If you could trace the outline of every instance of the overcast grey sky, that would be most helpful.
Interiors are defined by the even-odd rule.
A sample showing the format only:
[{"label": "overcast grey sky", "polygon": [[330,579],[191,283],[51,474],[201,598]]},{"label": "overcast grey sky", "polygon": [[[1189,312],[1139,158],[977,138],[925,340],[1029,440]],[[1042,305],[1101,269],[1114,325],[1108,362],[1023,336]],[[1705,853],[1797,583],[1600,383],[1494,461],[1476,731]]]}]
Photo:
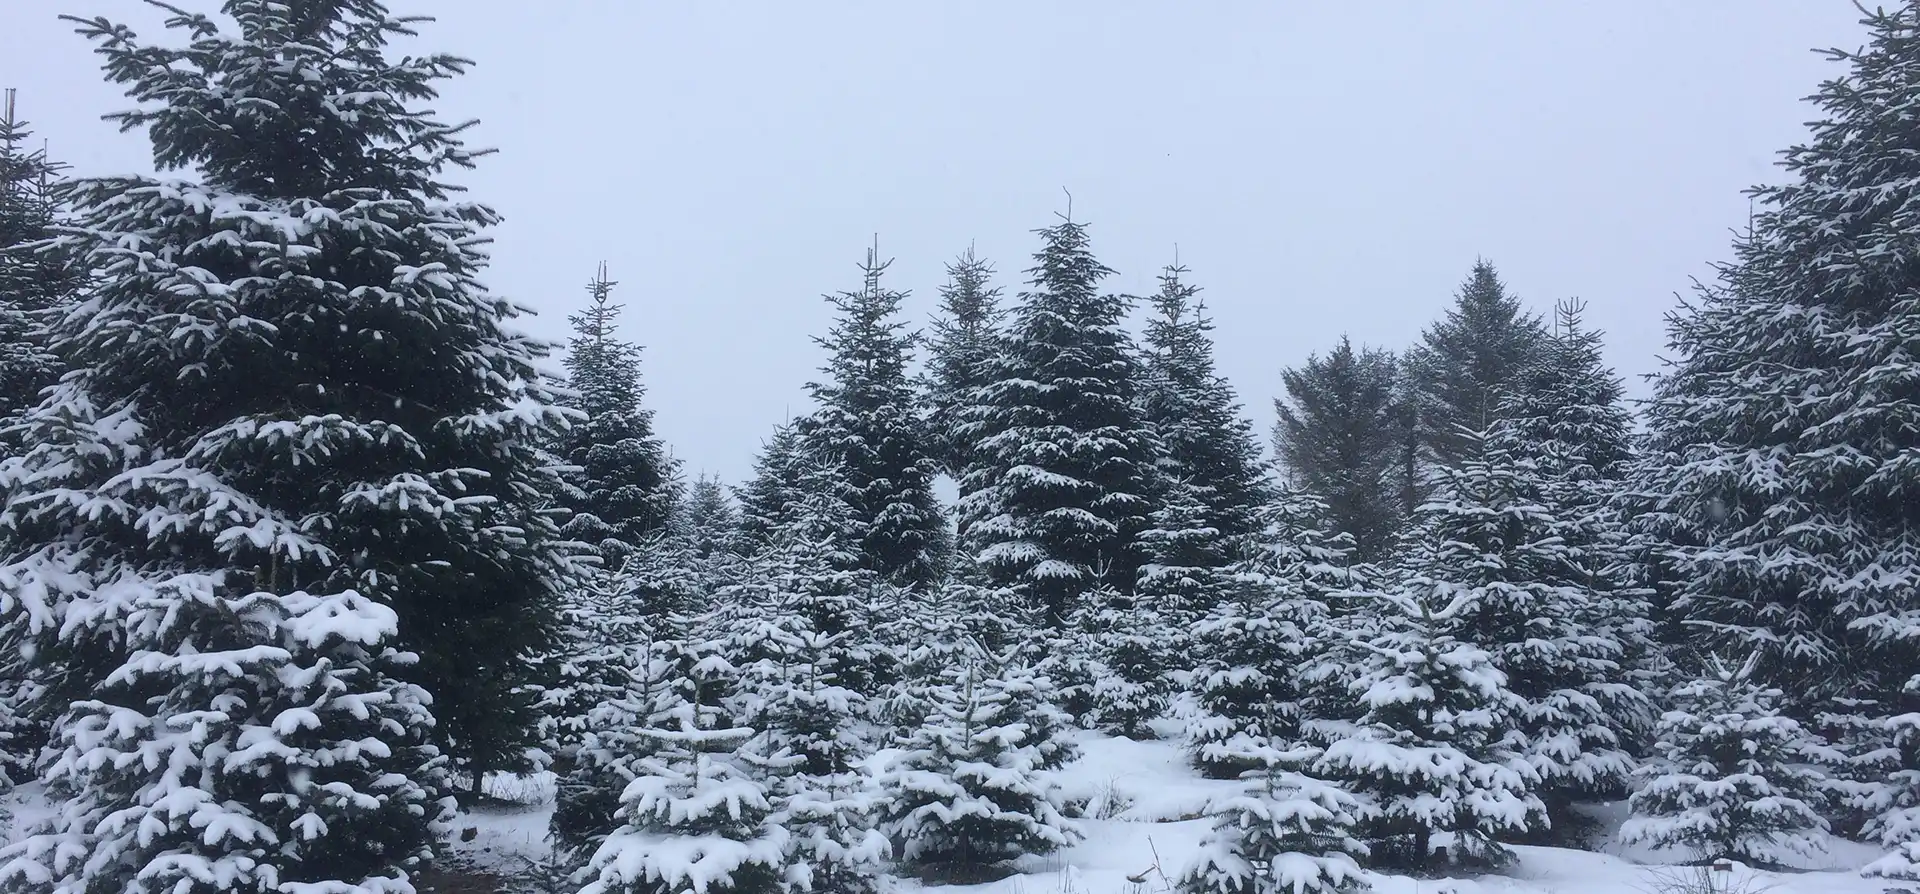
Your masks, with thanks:
[{"label": "overcast grey sky", "polygon": [[[475,73],[449,85],[439,106],[448,118],[480,117],[475,141],[501,150],[465,182],[503,213],[490,285],[543,311],[527,328],[559,338],[597,262],[607,260],[627,307],[626,335],[647,347],[645,372],[660,429],[689,467],[740,481],[770,426],[806,406],[803,387],[822,360],[810,337],[828,326],[822,293],[858,285],[857,263],[875,233],[917,320],[932,308],[945,261],[974,241],[1012,292],[1068,188],[1117,289],[1145,295],[1176,245],[1217,318],[1220,361],[1264,434],[1282,369],[1349,332],[1357,341],[1399,348],[1442,310],[1477,255],[1493,260],[1512,289],[1542,311],[1564,296],[1584,297],[1623,374],[1653,370],[1674,295],[1728,254],[1729,232],[1747,220],[1746,186],[1776,178],[1774,155],[1799,137],[1811,110],[1799,100],[1838,69],[1808,49],[1859,44],[1858,14],[1847,0],[1224,2],[649,2],[645,0],[398,0],[396,11],[438,14],[422,44],[475,58]],[[151,170],[145,142],[96,119],[127,104],[58,13],[109,14],[158,39],[157,16],[135,0],[2,0],[0,86],[20,87],[21,113],[81,175]],[[176,0],[211,12],[217,0]]]}]

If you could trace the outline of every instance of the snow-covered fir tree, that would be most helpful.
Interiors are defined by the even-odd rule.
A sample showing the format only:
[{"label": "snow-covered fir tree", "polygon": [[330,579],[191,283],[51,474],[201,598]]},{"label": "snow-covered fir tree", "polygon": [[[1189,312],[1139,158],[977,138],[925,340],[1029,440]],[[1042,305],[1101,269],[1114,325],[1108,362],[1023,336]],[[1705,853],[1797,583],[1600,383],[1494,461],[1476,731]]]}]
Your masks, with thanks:
[{"label": "snow-covered fir tree", "polygon": [[635,674],[644,670],[652,628],[634,571],[623,558],[621,568],[609,570],[592,569],[583,573],[562,601],[559,646],[545,659],[552,667],[541,688],[543,721],[542,743],[559,762],[555,769],[564,774],[585,734],[591,729],[599,706],[626,696]]},{"label": "snow-covered fir tree", "polygon": [[1652,597],[1655,593],[1635,571],[1628,514],[1621,511],[1638,464],[1632,415],[1624,405],[1624,384],[1604,360],[1602,334],[1584,325],[1584,303],[1566,300],[1556,305],[1555,323],[1524,388],[1502,404],[1501,419],[1488,435],[1507,453],[1530,462],[1539,482],[1538,498],[1555,520],[1553,534],[1579,558],[1583,572],[1579,581],[1598,625],[1622,647],[1627,679],[1644,686],[1654,629]]},{"label": "snow-covered fir tree", "polygon": [[778,758],[756,747],[757,732],[728,710],[741,687],[740,670],[728,659],[725,641],[709,636],[720,626],[702,620],[685,638],[665,644],[669,681],[647,717],[630,731],[636,755],[614,816],[615,828],[601,840],[577,878],[585,880],[581,894],[683,894],[697,890],[717,894],[770,894],[784,889],[789,832],[775,820],[776,798],[769,785],[767,766]]},{"label": "snow-covered fir tree", "polygon": [[703,560],[710,560],[732,549],[740,523],[739,508],[723,483],[717,477],[704,474],[696,477],[680,510],[673,520],[680,529],[679,533],[690,541],[697,556]]},{"label": "snow-covered fir tree", "polygon": [[1353,718],[1315,721],[1312,734],[1325,748],[1311,767],[1316,774],[1344,785],[1369,805],[1360,828],[1375,865],[1430,868],[1442,853],[1451,864],[1482,867],[1506,864],[1513,856],[1499,838],[1525,829],[1545,808],[1531,790],[1538,777],[1509,737],[1514,698],[1486,651],[1465,642],[1456,632],[1470,596],[1455,596],[1439,605],[1440,588],[1412,585],[1403,592],[1379,593],[1372,610],[1350,618],[1358,675],[1348,686],[1358,708]]},{"label": "snow-covered fir tree", "polygon": [[1012,592],[951,579],[927,591],[895,591],[893,596],[901,603],[876,630],[876,639],[889,655],[893,673],[879,688],[873,715],[901,735],[910,734],[931,715],[943,672],[973,656],[1033,646],[1035,616],[1021,612]]},{"label": "snow-covered fir tree", "polygon": [[1786,866],[1795,857],[1819,853],[1828,825],[1821,814],[1830,786],[1819,765],[1835,763],[1841,756],[1780,710],[1781,691],[1758,684],[1753,675],[1758,663],[1756,655],[1737,667],[1709,660],[1708,675],[1680,686],[1668,698],[1673,707],[1661,717],[1655,732],[1655,756],[1644,770],[1647,781],[1628,801],[1633,815],[1618,834],[1621,842],[1690,849],[1701,860],[1731,859],[1762,867]]},{"label": "snow-covered fir tree", "polygon": [[791,526],[794,508],[799,504],[803,490],[802,478],[818,461],[806,448],[803,432],[811,420],[801,419],[783,422],[764,443],[753,464],[753,474],[746,484],[737,489],[739,533],[736,550],[744,555],[771,546],[777,532]]},{"label": "snow-covered fir tree", "polygon": [[641,736],[641,731],[685,698],[679,667],[673,663],[677,644],[686,634],[694,619],[682,613],[634,626],[635,641],[623,643],[630,660],[617,691],[605,693],[603,700],[586,706],[577,745],[561,755],[554,768],[558,775],[555,807],[548,830],[553,854],[546,868],[562,883],[572,876],[574,890],[585,882],[577,877],[604,839],[619,826],[616,817],[622,794],[640,771],[635,763],[652,749],[652,741]]},{"label": "snow-covered fir tree", "polygon": [[732,713],[761,736],[754,744],[776,805],[772,820],[788,832],[787,881],[794,890],[854,894],[875,889],[889,843],[875,828],[877,806],[874,781],[855,766],[873,750],[873,740],[863,732],[869,711],[862,693],[842,685],[837,669],[847,664],[848,643],[859,631],[850,628],[831,635],[820,633],[809,620],[817,601],[818,569],[792,560],[756,576],[758,583],[721,596],[728,604],[712,625],[728,632],[727,654],[741,675]]},{"label": "snow-covered fir tree", "polygon": [[1357,587],[1360,577],[1348,562],[1351,540],[1324,533],[1325,504],[1309,494],[1284,490],[1262,515],[1263,531],[1254,537],[1242,558],[1223,575],[1200,579],[1222,591],[1212,608],[1193,624],[1190,636],[1192,669],[1188,683],[1194,697],[1194,712],[1188,719],[1184,743],[1196,767],[1213,779],[1231,779],[1261,767],[1266,756],[1302,741],[1307,720],[1325,714],[1326,688],[1339,686],[1332,646],[1341,636],[1330,601]]},{"label": "snow-covered fir tree", "polygon": [[1066,816],[1066,802],[1055,771],[1072,753],[1056,736],[1061,720],[1048,698],[1046,678],[1036,676],[1014,650],[998,654],[976,649],[940,670],[929,690],[932,711],[902,743],[899,762],[882,780],[886,807],[882,827],[895,847],[896,857],[930,877],[966,879],[1019,856],[1045,854],[1079,841],[1080,827]]},{"label": "snow-covered fir tree", "polygon": [[1356,346],[1344,335],[1334,348],[1282,373],[1287,397],[1275,399],[1276,422],[1273,437],[1276,457],[1291,486],[1319,496],[1327,505],[1329,525],[1354,539],[1355,559],[1368,563],[1387,559],[1405,522],[1407,483],[1402,454],[1409,436],[1406,405],[1398,384],[1401,367],[1391,351]]},{"label": "snow-covered fir tree", "polygon": [[898,315],[906,293],[884,287],[882,279],[888,264],[871,251],[862,267],[864,280],[860,290],[827,296],[838,315],[827,336],[816,341],[829,352],[826,382],[808,386],[817,407],[805,436],[807,448],[838,469],[831,483],[849,507],[858,535],[856,554],[858,565],[899,586],[926,586],[943,574],[948,543],[945,519],[931,486],[939,468],[907,371],[916,337]]},{"label": "snow-covered fir tree", "polygon": [[1182,281],[1187,269],[1176,265],[1165,268],[1159,278],[1160,288],[1150,299],[1153,310],[1144,330],[1145,362],[1140,396],[1144,420],[1156,436],[1160,451],[1158,466],[1163,478],[1188,491],[1205,510],[1200,520],[1224,542],[1233,543],[1259,530],[1261,510],[1271,497],[1269,479],[1250,423],[1244,418],[1232,386],[1217,371],[1211,332],[1214,327],[1196,287]]},{"label": "snow-covered fir tree", "polygon": [[1352,833],[1365,806],[1340,787],[1284,767],[1299,765],[1311,756],[1311,749],[1283,752],[1273,749],[1259,757],[1264,767],[1249,774],[1241,792],[1216,805],[1212,811],[1213,826],[1192,863],[1180,874],[1180,889],[1187,894],[1335,894],[1369,889],[1358,861],[1367,857],[1369,849]]},{"label": "snow-covered fir tree", "polygon": [[928,341],[927,370],[923,387],[928,407],[928,427],[945,472],[956,478],[963,475],[970,462],[972,439],[961,434],[964,413],[977,389],[989,384],[993,361],[999,350],[1000,327],[1003,313],[998,305],[1004,290],[991,284],[995,271],[989,262],[977,256],[972,247],[946,266],[948,280],[940,289],[940,309],[931,322],[932,334]]},{"label": "snow-covered fir tree", "polygon": [[1181,622],[1182,616],[1168,610],[1162,600],[1151,593],[1124,594],[1105,584],[1088,597],[1093,609],[1086,623],[1092,655],[1102,672],[1086,687],[1087,720],[1102,729],[1132,739],[1152,739],[1156,735],[1151,723],[1165,715],[1174,689],[1173,674],[1182,658],[1185,627]]},{"label": "snow-covered fir tree", "polygon": [[[47,338],[50,316],[77,296],[83,275],[71,249],[48,244],[59,215],[56,191],[64,168],[32,146],[28,124],[15,116],[15,91],[7,89],[0,110],[0,458],[18,454],[25,447],[25,430],[13,424],[38,401],[42,389],[53,384],[64,368]],[[24,631],[0,621],[0,786],[32,777],[35,756],[48,739],[51,713],[59,707],[40,698],[47,689],[32,676],[33,666],[20,655],[19,642]]]},{"label": "snow-covered fir tree", "polygon": [[45,773],[63,808],[0,857],[0,887],[17,890],[409,892],[408,872],[430,855],[449,780],[435,733],[476,770],[531,735],[531,706],[517,693],[564,563],[553,526],[531,508],[554,484],[538,453],[562,422],[538,370],[545,347],[506,328],[516,309],[479,285],[489,208],[455,199],[440,175],[473,162],[458,133],[417,108],[467,63],[440,53],[389,59],[385,45],[412,32],[375,0],[314,4],[228,0],[221,18],[170,14],[186,46],[147,44],[106,19],[78,23],[138,106],[114,118],[151,136],[157,167],[191,171],[181,178],[113,177],[76,182],[69,244],[99,273],[98,285],[53,328],[54,349],[77,366],[24,420],[33,449],[0,465],[8,548],[0,563],[0,607],[32,640],[36,662],[59,667],[57,699],[67,704]]},{"label": "snow-covered fir tree", "polygon": [[[1629,650],[1622,634],[1641,622],[1645,612],[1634,600],[1617,598],[1605,580],[1611,556],[1589,519],[1602,505],[1581,505],[1565,476],[1548,473],[1528,453],[1554,457],[1546,465],[1572,465],[1578,459],[1543,432],[1513,431],[1502,421],[1492,437],[1464,437],[1479,449],[1457,467],[1437,469],[1433,499],[1419,509],[1402,564],[1409,588],[1432,605],[1456,602],[1447,630],[1464,644],[1484,650],[1493,668],[1505,676],[1512,749],[1531,765],[1534,787],[1565,825],[1574,800],[1622,794],[1635,763],[1628,749],[1651,720],[1651,705],[1629,678],[1623,660]],[[1534,832],[1547,825],[1536,818]]]},{"label": "snow-covered fir tree", "polygon": [[1039,231],[1044,244],[1036,259],[1029,290],[1022,293],[987,385],[976,391],[959,434],[975,443],[974,459],[961,479],[961,537],[992,584],[1017,588],[1025,600],[1042,609],[1047,625],[1063,626],[1087,595],[1102,581],[1130,591],[1141,559],[1135,540],[1151,513],[1157,447],[1138,412],[1139,366],[1132,341],[1122,324],[1131,299],[1097,291],[1100,281],[1113,273],[1091,255],[1086,226],[1069,220]]},{"label": "snow-covered fir tree", "polygon": [[1475,454],[1475,447],[1463,433],[1486,431],[1498,417],[1499,404],[1527,385],[1526,379],[1546,334],[1544,323],[1507,290],[1491,262],[1478,259],[1443,318],[1427,327],[1420,342],[1403,355],[1402,372],[1407,381],[1418,454],[1416,473],[1428,466],[1453,466]]},{"label": "snow-covered fir tree", "polygon": [[[14,90],[6,90],[0,112],[0,424],[14,419],[39,401],[40,390],[54,383],[63,367],[51,350],[46,331],[47,315],[68,303],[78,292],[84,275],[71,249],[46,243],[58,221],[59,201],[56,195],[65,167],[49,159],[44,150],[34,148],[27,122],[16,117]],[[0,456],[17,453],[17,440],[0,429]]]},{"label": "snow-covered fir tree", "polygon": [[568,382],[576,395],[567,404],[581,415],[562,438],[559,453],[571,468],[565,477],[567,487],[560,502],[569,512],[562,533],[591,547],[608,566],[616,565],[647,536],[665,527],[681,495],[677,466],[653,429],[653,413],[643,405],[644,392],[639,369],[640,348],[618,336],[618,322],[624,306],[611,300],[614,286],[603,265],[588,286],[588,306],[568,318],[574,332],[565,362]]},{"label": "snow-covered fir tree", "polygon": [[[1848,775],[1873,781],[1843,787],[1850,790],[1850,806],[1871,817],[1862,830],[1866,836],[1888,848],[1889,852],[1863,869],[1865,875],[1920,882],[1920,714],[1908,713],[1881,719],[1874,730],[1884,735],[1878,749],[1856,757]],[[1910,693],[1920,683],[1909,684]]]},{"label": "snow-covered fir tree", "polygon": [[1920,670],[1920,624],[1914,623],[1912,595],[1920,580],[1920,426],[1914,422],[1920,367],[1911,354],[1920,328],[1920,271],[1908,260],[1920,254],[1920,228],[1908,212],[1920,198],[1920,187],[1909,175],[1909,148],[1920,135],[1908,107],[1920,78],[1920,5],[1905,3],[1866,13],[1867,42],[1861,49],[1830,54],[1845,69],[1819,88],[1809,140],[1784,152],[1784,183],[1757,189],[1750,232],[1735,240],[1735,258],[1671,319],[1669,336],[1674,365],[1660,377],[1648,413],[1652,455],[1673,458],[1655,497],[1675,540],[1664,551],[1674,559],[1671,612],[1693,635],[1731,654],[1760,653],[1756,684],[1783,690],[1787,715],[1833,734],[1858,758],[1864,803],[1892,805],[1907,797],[1884,790],[1895,779],[1881,759],[1898,731],[1885,720],[1915,710],[1909,683]]}]

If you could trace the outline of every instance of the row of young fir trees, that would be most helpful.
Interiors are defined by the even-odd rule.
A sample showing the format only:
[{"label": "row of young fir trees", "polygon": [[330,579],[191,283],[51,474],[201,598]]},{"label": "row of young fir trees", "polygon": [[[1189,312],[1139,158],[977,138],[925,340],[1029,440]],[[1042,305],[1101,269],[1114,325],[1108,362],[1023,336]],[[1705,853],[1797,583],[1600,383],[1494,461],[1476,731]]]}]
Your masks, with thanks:
[{"label": "row of young fir trees", "polygon": [[[1822,115],[1720,278],[1672,319],[1673,354],[1638,434],[1594,335],[1564,306],[1551,327],[1527,317],[1483,264],[1420,347],[1397,359],[1345,346],[1293,373],[1277,439],[1288,483],[1270,480],[1231,390],[1213,369],[1206,313],[1181,269],[1166,270],[1139,346],[1078,221],[1044,228],[1026,287],[1004,311],[988,265],[968,254],[955,264],[918,380],[900,301],[872,255],[859,289],[839,295],[814,413],[775,433],[736,505],[716,481],[681,482],[643,406],[634,348],[617,337],[610,281],[597,277],[558,390],[539,371],[547,347],[509,328],[517,309],[479,284],[491,212],[440,179],[478,155],[418,105],[467,62],[445,55],[388,59],[385,43],[411,29],[373,0],[312,4],[226,0],[223,21],[178,12],[185,45],[154,46],[106,20],[78,22],[140,107],[118,118],[149,133],[159,165],[191,177],[59,180],[9,119],[0,204],[0,329],[6,332],[0,579],[10,776],[40,778],[60,809],[0,855],[0,886],[12,890],[400,891],[432,852],[457,786],[550,759],[563,778],[547,881],[576,891],[860,891],[896,867],[960,876],[1074,842],[1080,824],[1055,775],[1074,755],[1069,726],[1183,739],[1203,772],[1243,781],[1181,885],[1195,892],[1343,891],[1365,886],[1363,869],[1500,864],[1514,841],[1576,833],[1576,802],[1633,791],[1628,837],[1769,864],[1830,828],[1879,838],[1892,853],[1873,872],[1915,876],[1920,772],[1911,719],[1920,327],[1904,98],[1920,83],[1920,8],[1869,16],[1872,40],[1814,100]],[[951,521],[932,490],[942,473],[961,485]]]}]

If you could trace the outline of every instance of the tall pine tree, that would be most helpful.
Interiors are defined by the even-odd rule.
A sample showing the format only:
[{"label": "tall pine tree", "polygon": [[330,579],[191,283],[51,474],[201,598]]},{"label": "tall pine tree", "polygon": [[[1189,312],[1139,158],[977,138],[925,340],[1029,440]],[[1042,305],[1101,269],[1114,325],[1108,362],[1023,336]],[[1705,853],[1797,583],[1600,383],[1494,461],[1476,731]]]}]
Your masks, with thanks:
[{"label": "tall pine tree", "polygon": [[114,120],[149,134],[158,168],[192,170],[185,178],[108,177],[75,184],[72,244],[100,274],[99,286],[54,330],[55,349],[76,367],[26,419],[34,448],[0,466],[9,548],[0,565],[0,607],[34,638],[36,660],[60,665],[68,704],[46,772],[66,803],[38,832],[4,851],[0,879],[9,890],[410,891],[405,873],[430,853],[448,776],[428,737],[437,731],[475,771],[519,747],[534,725],[519,685],[563,566],[553,525],[530,507],[555,485],[538,452],[562,422],[538,368],[546,348],[506,327],[518,309],[480,286],[485,231],[497,218],[439,178],[474,161],[459,132],[417,108],[468,63],[443,53],[389,59],[386,45],[413,32],[375,0],[304,4],[227,0],[223,19],[174,12],[167,20],[186,46],[147,44],[106,19],[77,22],[138,106]]},{"label": "tall pine tree", "polygon": [[577,395],[568,404],[582,415],[562,438],[561,455],[574,470],[566,474],[567,489],[561,503],[571,512],[562,533],[595,549],[611,567],[648,536],[664,527],[678,502],[680,486],[676,465],[653,429],[653,413],[643,405],[644,389],[640,378],[639,347],[618,337],[617,326],[623,306],[611,300],[614,287],[603,264],[588,286],[589,305],[569,318],[574,333],[566,361],[568,383]]},{"label": "tall pine tree", "polygon": [[865,279],[860,290],[827,296],[839,315],[828,335],[816,341],[829,352],[826,382],[808,386],[818,407],[806,437],[807,447],[838,469],[832,484],[851,510],[858,531],[857,562],[887,581],[904,586],[927,586],[944,572],[947,524],[931,487],[939,468],[916,410],[916,396],[906,372],[916,337],[906,329],[898,314],[905,293],[883,287],[882,278],[888,264],[871,251],[862,267]]},{"label": "tall pine tree", "polygon": [[1057,628],[1102,581],[1130,591],[1141,559],[1136,539],[1150,517],[1156,448],[1138,410],[1139,367],[1131,339],[1121,324],[1131,302],[1123,296],[1098,292],[1099,282],[1111,273],[1090,252],[1086,226],[1067,220],[1039,231],[1044,243],[1032,269],[1030,290],[1023,293],[989,384],[976,392],[960,434],[974,441],[977,451],[961,483],[961,534],[992,583],[1015,587]]},{"label": "tall pine tree", "polygon": [[976,256],[971,245],[966,253],[947,265],[948,280],[940,290],[940,310],[931,323],[925,389],[931,435],[946,473],[957,478],[965,473],[971,454],[971,440],[962,433],[963,415],[975,391],[989,383],[993,361],[999,349],[1000,327],[1003,315],[999,305],[1003,289],[990,285],[995,271],[989,262]]},{"label": "tall pine tree", "polygon": [[803,480],[818,463],[818,458],[808,452],[803,432],[811,420],[803,419],[783,422],[764,443],[754,461],[752,478],[736,490],[739,526],[737,550],[745,555],[773,546],[778,532],[792,526],[803,495]]},{"label": "tall pine tree", "polygon": [[[38,401],[41,390],[55,382],[64,367],[51,350],[47,332],[53,314],[76,297],[83,279],[73,251],[48,243],[58,219],[57,185],[63,168],[30,146],[28,124],[15,116],[15,90],[7,89],[0,110],[0,458],[16,455],[27,445],[25,430],[13,424]],[[44,689],[20,654],[17,628],[0,626],[0,785],[30,777],[36,753],[45,744],[52,705],[41,698]]]},{"label": "tall pine tree", "polygon": [[1400,365],[1392,352],[1355,346],[1344,335],[1334,348],[1282,373],[1288,397],[1274,401],[1277,418],[1273,438],[1276,456],[1293,486],[1314,494],[1326,503],[1331,526],[1353,538],[1357,560],[1369,562],[1385,560],[1405,522],[1407,479],[1403,450],[1409,436],[1407,407],[1397,386]]},{"label": "tall pine tree", "polygon": [[1651,720],[1651,705],[1629,677],[1626,664],[1631,644],[1622,640],[1643,622],[1644,611],[1636,600],[1622,598],[1606,580],[1611,554],[1579,523],[1581,506],[1562,506],[1553,493],[1556,481],[1526,454],[1540,445],[1505,433],[1481,441],[1480,454],[1456,469],[1439,469],[1434,498],[1421,507],[1403,564],[1408,586],[1429,602],[1456,601],[1446,631],[1464,644],[1484,650],[1492,667],[1506,677],[1508,746],[1530,766],[1536,790],[1561,826],[1574,818],[1573,801],[1622,794],[1634,765],[1629,749]]},{"label": "tall pine tree", "polygon": [[1414,437],[1420,469],[1430,466],[1452,467],[1473,456],[1477,448],[1464,432],[1484,432],[1496,420],[1501,402],[1526,385],[1526,377],[1547,334],[1541,319],[1525,311],[1519,299],[1509,294],[1490,261],[1477,260],[1444,317],[1426,328],[1420,343],[1407,353],[1403,367],[1414,406]]},{"label": "tall pine tree", "polygon": [[1271,497],[1269,483],[1249,421],[1244,418],[1231,385],[1218,374],[1213,355],[1212,324],[1197,288],[1182,281],[1187,269],[1176,265],[1163,269],[1144,335],[1146,359],[1141,400],[1144,418],[1159,441],[1164,486],[1187,491],[1205,508],[1200,520],[1224,542],[1234,543],[1259,530],[1261,509]]},{"label": "tall pine tree", "polygon": [[1759,652],[1753,683],[1785,692],[1784,713],[1820,732],[1842,736],[1861,759],[1862,806],[1879,810],[1914,803],[1916,792],[1894,790],[1915,766],[1915,751],[1899,748],[1901,718],[1920,706],[1911,684],[1920,668],[1920,632],[1912,598],[1920,582],[1920,368],[1912,354],[1920,335],[1919,186],[1912,177],[1911,149],[1920,135],[1909,109],[1920,80],[1920,4],[1867,13],[1870,42],[1861,50],[1829,53],[1848,68],[1811,98],[1819,114],[1808,141],[1785,152],[1786,183],[1753,191],[1759,206],[1749,233],[1735,241],[1735,260],[1671,319],[1674,366],[1660,378],[1649,414],[1652,454],[1674,460],[1655,498],[1677,540],[1664,550],[1675,559],[1671,609],[1699,637],[1732,653]]},{"label": "tall pine tree", "polygon": [[[0,424],[13,419],[38,402],[40,390],[52,384],[62,370],[44,332],[48,314],[72,300],[81,285],[82,273],[70,250],[46,243],[56,225],[59,204],[56,192],[64,167],[49,160],[44,151],[32,149],[28,123],[15,117],[15,92],[9,87],[0,110]],[[0,433],[0,456],[16,451],[6,436]]]}]

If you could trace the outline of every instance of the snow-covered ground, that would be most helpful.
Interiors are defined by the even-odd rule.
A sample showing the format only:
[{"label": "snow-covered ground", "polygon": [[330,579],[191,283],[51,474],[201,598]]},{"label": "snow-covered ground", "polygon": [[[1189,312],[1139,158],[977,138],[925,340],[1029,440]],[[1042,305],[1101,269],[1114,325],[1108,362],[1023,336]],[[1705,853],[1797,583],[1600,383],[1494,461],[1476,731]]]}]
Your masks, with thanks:
[{"label": "snow-covered ground", "polygon": [[[1211,799],[1232,790],[1232,784],[1198,778],[1172,742],[1140,742],[1087,735],[1080,740],[1082,756],[1063,772],[1070,796],[1090,803],[1084,842],[1058,854],[1024,861],[1019,874],[992,883],[963,886],[903,884],[903,889],[945,894],[1154,894],[1170,889],[1209,827],[1202,815]],[[1518,865],[1500,875],[1456,880],[1374,876],[1373,891],[1383,894],[1680,894],[1662,883],[1665,877],[1698,871],[1660,865],[1681,856],[1622,848],[1608,839],[1598,852],[1520,846]],[[503,877],[515,877],[546,850],[544,838],[551,811],[552,778],[491,780],[488,794],[515,805],[463,813],[453,825],[452,849],[467,862]],[[1712,890],[1763,894],[1879,894],[1902,886],[1859,876],[1855,870],[1880,855],[1876,848],[1837,839],[1830,842],[1825,857],[1799,872],[1771,873],[1736,867]],[[10,833],[17,836],[27,824],[49,812],[37,786],[24,786],[0,800],[13,817]],[[1602,805],[1596,814],[1610,831],[1624,819],[1623,805]]]}]

